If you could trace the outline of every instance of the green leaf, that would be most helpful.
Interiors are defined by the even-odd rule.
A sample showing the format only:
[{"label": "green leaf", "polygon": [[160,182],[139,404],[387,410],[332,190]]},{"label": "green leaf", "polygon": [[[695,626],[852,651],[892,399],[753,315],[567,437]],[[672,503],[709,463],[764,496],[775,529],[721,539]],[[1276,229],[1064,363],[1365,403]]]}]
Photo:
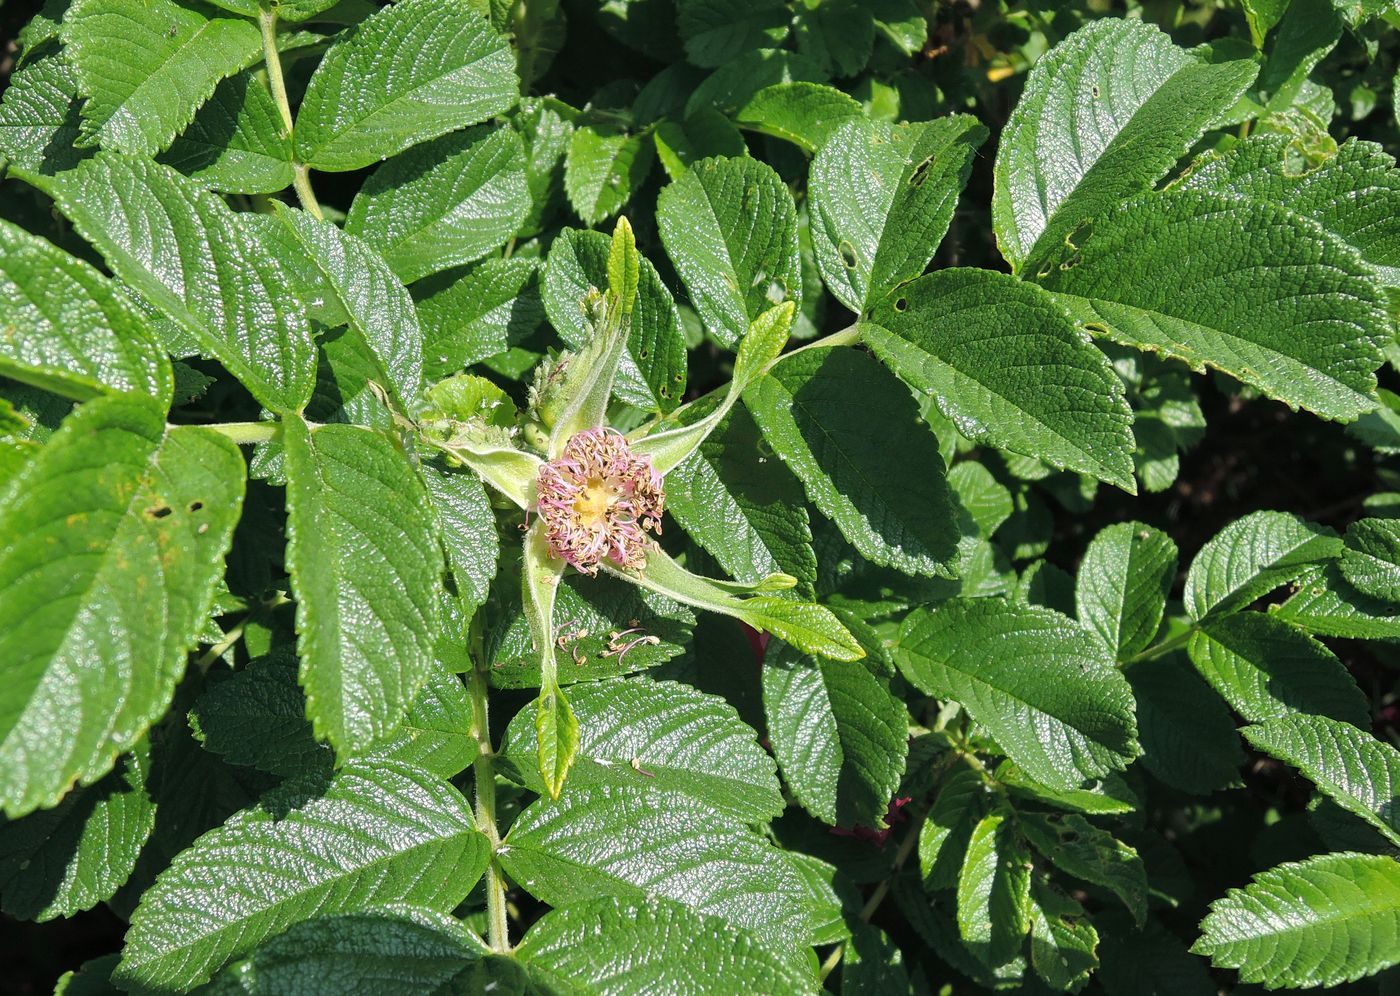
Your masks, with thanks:
[{"label": "green leaf", "polygon": [[1342,542],[1330,528],[1314,524],[1289,513],[1267,511],[1250,514],[1228,525],[1199,551],[1188,570],[1183,593],[1183,601],[1188,615],[1196,620],[1242,608],[1281,585],[1297,578],[1310,566],[1336,559],[1342,551]]},{"label": "green leaf", "polygon": [[1341,807],[1372,824],[1394,843],[1400,846],[1400,751],[1353,726],[1318,715],[1291,714],[1242,730],[1245,736],[1253,746],[1297,768]]},{"label": "green leaf", "polygon": [[[191,711],[190,724],[203,748],[233,765],[246,766],[292,778],[314,773],[330,775],[335,753],[326,745],[315,740],[311,722],[306,717],[306,701],[297,683],[297,665],[293,655],[275,653],[254,661],[204,693]],[[407,763],[446,779],[463,770],[476,755],[478,745],[471,732],[472,714],[464,686],[455,675],[436,665],[400,724],[389,737],[366,748],[371,757]]]},{"label": "green leaf", "polygon": [[271,95],[258,78],[248,71],[224,79],[190,124],[159,159],[216,190],[249,194],[277,192],[293,184],[292,143]]},{"label": "green leaf", "polygon": [[809,657],[784,644],[766,653],[762,670],[763,697],[769,738],[786,782],[800,804],[819,820],[832,825],[880,827],[903,774],[908,750],[908,722],[904,705],[892,695],[887,683],[861,663],[836,662]]},{"label": "green leaf", "polygon": [[1222,153],[1207,153],[1183,179],[1180,186],[1271,201],[1320,224],[1324,229],[1355,250],[1387,286],[1400,286],[1400,170],[1395,169],[1395,160],[1377,144],[1351,138],[1339,147],[1336,154],[1310,169],[1294,160],[1295,151],[1285,135],[1256,135]]},{"label": "green leaf", "polygon": [[577,757],[580,744],[580,728],[570,702],[562,690],[554,674],[547,674],[542,679],[535,711],[535,723],[537,750],[537,770],[541,776],[546,793],[552,799],[558,799],[568,773]]},{"label": "green leaf", "polygon": [[403,452],[381,432],[358,426],[328,424],[313,431],[301,419],[283,422],[288,488],[287,564],[296,601],[301,678],[317,735],[328,740],[342,758],[393,732],[434,665],[433,644],[436,637],[443,556],[426,488]]},{"label": "green leaf", "polygon": [[[784,806],[772,758],[756,743],[755,734],[724,700],[671,681],[631,678],[577,684],[571,687],[572,703],[580,726],[580,744],[568,781],[568,795],[600,785],[674,792],[749,823],[763,823],[781,814]],[[544,794],[536,762],[532,708],[526,707],[513,719],[504,736],[500,753],[526,787]]]},{"label": "green leaf", "polygon": [[1201,926],[1203,934],[1191,951],[1209,957],[1215,966],[1239,969],[1241,982],[1293,987],[1331,985],[1354,980],[1400,962],[1400,863],[1387,856],[1336,853],[1282,865],[1255,876],[1248,887],[1231,890],[1214,904]]},{"label": "green leaf", "polygon": [[[507,260],[487,258],[447,286],[434,288],[416,302],[424,343],[424,371],[429,380],[436,380],[509,350],[536,329],[544,319],[536,277],[540,268],[538,260],[516,257]],[[414,289],[423,288],[430,282],[423,282]]]},{"label": "green leaf", "polygon": [[166,166],[147,160],[101,153],[72,170],[51,178],[25,177],[51,195],[76,228],[100,252],[112,270],[236,376],[263,405],[277,412],[296,411],[310,398],[315,374],[315,354],[307,321],[282,270],[219,197]]},{"label": "green leaf", "polygon": [[311,722],[306,717],[306,700],[297,682],[297,661],[289,646],[252,661],[223,680],[212,684],[196,701],[189,715],[190,726],[202,749],[232,765],[252,767],[278,776],[295,777],[313,773],[329,774],[335,761],[332,749],[314,738]]},{"label": "green leaf", "polygon": [[737,819],[680,793],[596,785],[565,792],[557,802],[542,798],[521,813],[497,853],[505,872],[533,895],[554,907],[603,896],[637,900],[652,896],[673,900],[698,913],[719,917],[734,926],[789,943],[804,944],[816,926],[818,912],[803,878],[780,850]]},{"label": "green leaf", "polygon": [[1305,408],[1327,418],[1347,421],[1375,407],[1375,370],[1382,360],[1379,344],[1390,324],[1369,267],[1352,250],[1326,235],[1317,224],[1269,202],[1185,190],[1145,195],[1103,212],[1038,272],[1078,321],[1112,341],[1178,358],[1197,370],[1211,366],[1293,407]]},{"label": "green leaf", "polygon": [[789,472],[763,454],[761,433],[747,409],[735,407],[701,444],[698,451],[665,476],[666,509],[686,533],[715,558],[726,573],[742,583],[755,584],[773,572],[793,576],[809,596],[817,576],[817,560],[812,548],[812,535],[801,487]]},{"label": "green leaf", "polygon": [[1034,801],[1038,804],[1093,815],[1118,815],[1132,812],[1141,808],[1141,803],[1122,775],[1111,773],[1075,789],[1051,789],[1031,778],[1009,759],[998,764],[995,773],[996,781],[1005,786],[1013,796]]},{"label": "green leaf", "polygon": [[[874,308],[869,323],[860,325],[862,336],[884,363],[913,387],[931,397],[965,437],[1036,458],[1056,468],[1081,471],[1133,493],[1131,413],[1109,361],[1072,324],[1061,305],[1034,285],[992,271],[959,268],[939,271],[906,283]],[[898,227],[903,230],[907,219],[899,214]]]},{"label": "green leaf", "polygon": [[1238,713],[1253,722],[1261,722],[1297,711],[1321,714],[1360,726],[1370,725],[1368,701],[1342,663],[1323,645],[1296,628],[1268,614],[1243,612],[1206,622],[1191,638],[1187,649],[1198,670]]},{"label": "green leaf", "polygon": [[[670,412],[681,401],[686,384],[686,345],[677,306],[653,265],[643,257],[640,261],[637,301],[631,310],[628,341],[613,389],[618,399],[646,411]],[[542,299],[551,324],[569,346],[577,351],[587,343],[594,331],[587,307],[590,293],[604,291],[608,286],[607,267],[611,241],[604,233],[565,228],[552,242],[542,281]]]},{"label": "green leaf", "polygon": [[669,178],[674,180],[680,177],[692,164],[706,158],[717,156],[743,156],[748,152],[745,142],[734,122],[712,108],[706,108],[686,117],[683,121],[667,120],[660,122],[652,133],[653,142],[658,156]]},{"label": "green leaf", "polygon": [[1043,57],[1030,72],[1022,97],[1003,130],[996,159],[993,221],[999,247],[1014,271],[1034,271],[1046,255],[1059,249],[1082,223],[1100,221],[1104,212],[1128,197],[1150,189],[1218,118],[1231,109],[1254,79],[1257,69],[1250,60],[1210,64],[1176,47],[1165,33],[1142,21],[1108,18],[1090,22]]},{"label": "green leaf", "polygon": [[0,220],[0,311],[6,330],[0,341],[0,374],[36,387],[81,400],[110,393],[144,393],[168,405],[173,386],[170,362],[141,315],[91,266],[11,223]]},{"label": "green leaf", "polygon": [[919,832],[918,855],[923,884],[928,893],[956,888],[972,832],[983,816],[988,793],[982,776],[971,768],[959,766],[946,777]]},{"label": "green leaf", "polygon": [[655,157],[655,145],[646,133],[628,134],[613,127],[585,125],[574,131],[570,140],[564,168],[564,188],[570,204],[587,226],[596,225],[617,213],[646,180]]},{"label": "green leaf", "polygon": [[788,34],[789,13],[781,0],[677,0],[677,26],[690,61],[697,66],[712,67],[725,65],[736,56],[750,50],[776,47]]},{"label": "green leaf", "polygon": [[1348,527],[1339,566],[1345,579],[1362,594],[1388,602],[1400,602],[1400,520],[1385,518],[1364,518]]},{"label": "green leaf", "polygon": [[1148,883],[1145,866],[1135,850],[1077,814],[1045,815],[1021,812],[1018,816],[1018,826],[1032,845],[1052,863],[1066,874],[1109,889],[1124,903],[1140,927],[1146,919]]},{"label": "green leaf", "polygon": [[1361,639],[1382,639],[1400,637],[1400,605],[1373,599],[1355,590],[1345,579],[1335,564],[1322,569],[1309,571],[1298,581],[1298,591],[1283,604],[1270,610],[1275,616],[1316,635]]},{"label": "green leaf", "polygon": [[957,887],[957,917],[959,933],[964,943],[977,959],[989,967],[1004,965],[1017,955],[1029,927],[1030,864],[1005,817],[998,812],[982,817],[972,831]]},{"label": "green leaf", "polygon": [[326,298],[345,313],[349,324],[358,332],[378,362],[390,388],[403,405],[413,404],[422,386],[423,344],[416,311],[408,292],[379,254],[362,240],[328,222],[318,220],[305,212],[278,205],[275,213],[293,235],[305,257],[318,271]]},{"label": "green leaf", "polygon": [[811,156],[849,121],[864,117],[860,103],[844,92],[833,87],[805,80],[797,80],[763,87],[747,98],[734,112],[734,123],[740,128],[779,138],[797,145],[804,152]]},{"label": "green leaf", "polygon": [[1127,766],[1139,753],[1131,690],[1099,639],[1079,624],[1049,609],[1012,605],[999,599],[951,600],[933,610],[917,608],[904,619],[893,652],[902,674],[925,694],[958,701],[1028,775],[1052,788],[1069,789]]},{"label": "green leaf", "polygon": [[449,267],[473,262],[506,242],[522,223],[529,208],[523,147],[517,134],[509,129],[483,126],[445,136],[396,157],[373,172],[351,204],[344,229],[375,249],[406,284]]},{"label": "green leaf", "polygon": [[381,996],[385,994],[468,992],[467,982],[481,961],[480,941],[473,939],[462,923],[451,916],[425,908],[396,904],[385,910],[327,916],[305,920],[259,945],[243,960],[229,967],[216,981],[215,993],[231,992],[251,996],[276,996],[296,992],[335,992],[343,996]]},{"label": "green leaf", "polygon": [[798,50],[814,59],[826,70],[837,76],[851,76],[860,72],[871,58],[875,39],[875,25],[872,13],[865,4],[856,0],[832,0],[814,8],[799,9],[795,32]]},{"label": "green leaf", "polygon": [[[685,652],[696,617],[684,606],[670,599],[606,575],[593,578],[576,576],[566,577],[557,588],[555,613],[556,645],[568,658],[559,675],[561,684],[586,682],[654,667]],[[492,685],[504,688],[539,687],[541,676],[539,655],[523,614],[512,614],[490,645]],[[659,639],[657,643],[644,642],[623,653],[610,649],[611,633],[632,629]],[[631,641],[622,640],[619,647]]]},{"label": "green leaf", "polygon": [[1099,964],[1096,950],[1099,940],[1098,932],[1081,905],[1046,882],[1032,881],[1030,900],[1030,952],[1032,968],[1053,990],[1074,991],[1081,988]]},{"label": "green leaf", "polygon": [[420,464],[418,469],[424,480],[444,543],[448,563],[451,568],[459,597],[474,609],[486,603],[491,582],[496,574],[500,551],[495,518],[486,489],[480,479],[469,473],[444,471],[430,464]]},{"label": "green leaf", "polygon": [[235,445],[202,427],[167,428],[160,407],[134,396],[92,400],[74,411],[41,451],[12,476],[0,497],[0,758],[0,806],[12,818],[57,802],[75,782],[88,785],[110,771],[118,754],[130,749],[167,707],[190,650],[207,617],[243,497],[244,466]]},{"label": "green leaf", "polygon": [[1240,770],[1246,761],[1230,712],[1221,699],[1194,669],[1184,664],[1177,655],[1132,664],[1125,672],[1134,694],[1142,751],[1141,763],[1154,776],[1169,785],[1187,793],[1206,794],[1240,782]]},{"label": "green leaf", "polygon": [[148,744],[143,740],[121,765],[96,784],[69,794],[57,806],[16,821],[0,824],[0,893],[4,912],[20,919],[42,921],[71,916],[107,899],[126,881],[155,825],[156,809],[146,784],[152,772]]},{"label": "green leaf", "polygon": [[13,167],[48,175],[70,168],[89,155],[91,151],[74,147],[80,131],[78,79],[70,63],[60,52],[26,66],[12,75],[0,101],[0,154],[7,158]]},{"label": "green leaf", "polygon": [[409,903],[447,912],[463,899],[484,871],[490,847],[475,826],[469,805],[452,786],[405,764],[378,760],[350,762],[332,778],[314,776],[265,795],[256,807],[240,812],[181,852],[143,896],[133,916],[115,981],[121,988],[192,989],[229,960],[245,954],[293,924],[317,916],[360,911],[388,903]]},{"label": "green leaf", "polygon": [[1177,547],[1168,535],[1141,522],[1122,522],[1101,530],[1089,544],[1077,573],[1075,595],[1078,617],[1083,624],[1098,633],[1118,660],[1129,658],[1148,647],[1161,625],[1166,602],[1177,571]]},{"label": "green leaf", "polygon": [[947,230],[978,147],[987,139],[987,130],[971,115],[951,115],[929,122],[895,125],[858,118],[839,127],[823,145],[811,164],[812,234],[817,263],[828,289],[851,310],[862,315],[896,286],[924,272]]},{"label": "green leaf", "polygon": [[[528,932],[514,954],[525,964],[531,975],[565,991],[587,992],[601,996],[627,996],[640,992],[680,992],[721,980],[724,988],[755,993],[808,993],[818,988],[809,953],[771,941],[719,917],[702,914],[659,898],[601,898],[573,904],[546,913]],[[626,972],[617,972],[617,966],[626,963]]]},{"label": "green leaf", "polygon": [[408,0],[380,9],[333,43],[309,82],[297,116],[295,132],[297,159],[315,169],[337,171],[359,169],[394,155],[414,145],[479,122],[512,108],[518,100],[519,86],[510,47],[469,4],[453,0]]},{"label": "green leaf", "polygon": [[917,405],[898,381],[869,356],[851,349],[835,348],[803,352],[784,360],[747,392],[744,399],[770,446],[804,484],[808,497],[867,560],[918,575],[946,574],[955,552],[957,533],[954,510],[935,436],[918,422]]},{"label": "green leaf", "polygon": [[658,197],[657,225],[665,247],[707,332],[725,347],[733,347],[762,312],[786,301],[801,304],[801,277],[795,206],[790,192],[773,168],[750,158],[711,158],[694,164],[682,177],[666,187]]},{"label": "green leaf", "polygon": [[257,27],[245,18],[206,15],[196,7],[167,0],[144,0],[139,5],[112,0],[77,0],[64,18],[62,32],[66,52],[76,72],[82,94],[87,98],[82,108],[82,141],[116,151],[150,156],[166,148],[192,120],[198,107],[211,97],[220,81],[254,62],[261,55],[261,38]]}]

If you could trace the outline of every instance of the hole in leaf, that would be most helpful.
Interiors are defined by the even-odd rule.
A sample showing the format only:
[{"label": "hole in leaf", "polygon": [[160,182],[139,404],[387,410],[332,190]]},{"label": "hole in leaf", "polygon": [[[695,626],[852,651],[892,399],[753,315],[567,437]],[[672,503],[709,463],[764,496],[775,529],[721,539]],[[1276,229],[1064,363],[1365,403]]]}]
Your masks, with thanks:
[{"label": "hole in leaf", "polygon": [[147,516],[153,519],[159,519],[169,516],[173,511],[169,505],[162,504],[148,509],[146,511]]},{"label": "hole in leaf", "polygon": [[857,264],[858,260],[853,245],[849,242],[844,240],[839,244],[838,249],[842,263],[847,269],[853,269]]},{"label": "hole in leaf", "polygon": [[1091,88],[1091,95],[1094,99],[1098,99],[1100,96],[1100,88],[1097,84],[1093,84]]},{"label": "hole in leaf", "polygon": [[908,302],[906,298],[901,297],[901,298],[896,299],[893,305],[895,311],[900,312],[905,312],[908,307]]},{"label": "hole in leaf", "polygon": [[196,512],[200,510],[204,507],[203,502],[197,500],[190,503],[189,508],[189,512]]},{"label": "hole in leaf", "polygon": [[931,155],[918,164],[911,175],[908,184],[916,188],[921,187],[927,176],[929,169],[934,161],[935,157]]}]

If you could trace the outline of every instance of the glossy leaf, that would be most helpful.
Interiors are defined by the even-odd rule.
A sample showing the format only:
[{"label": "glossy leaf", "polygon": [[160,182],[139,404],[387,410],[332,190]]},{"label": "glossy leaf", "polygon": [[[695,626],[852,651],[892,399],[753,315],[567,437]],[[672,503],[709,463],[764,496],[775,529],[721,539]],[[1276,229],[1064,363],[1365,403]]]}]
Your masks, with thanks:
[{"label": "glossy leaf", "polygon": [[16,226],[0,220],[0,310],[7,332],[0,340],[0,374],[37,387],[82,400],[104,394],[129,392],[148,395],[167,404],[173,387],[169,360],[140,313],[117,292],[111,282],[85,263]]},{"label": "glossy leaf", "polygon": [[1334,560],[1342,551],[1342,542],[1331,529],[1308,522],[1294,515],[1278,512],[1257,512],[1239,519],[1227,526],[1198,552],[1187,573],[1183,597],[1186,610],[1193,619],[1202,619],[1211,614],[1222,614],[1245,606],[1283,584],[1299,576],[1311,565]]},{"label": "glossy leaf", "polygon": [[988,135],[986,129],[970,115],[951,115],[928,122],[893,126],[860,118],[843,125],[822,145],[811,166],[812,230],[816,260],[828,289],[853,312],[864,313],[894,287],[922,273],[939,246],[971,170],[973,157]]},{"label": "glossy leaf", "polygon": [[714,158],[696,163],[679,179],[664,189],[658,199],[657,225],[666,248],[708,333],[724,346],[732,347],[762,312],[785,301],[801,302],[801,279],[795,207],[790,193],[772,168],[755,160]]},{"label": "glossy leaf", "polygon": [[462,900],[485,869],[489,845],[476,829],[467,803],[451,785],[396,762],[350,762],[332,778],[314,776],[265,796],[255,808],[242,811],[182,852],[144,895],[132,918],[116,980],[123,988],[171,989],[197,986],[229,960],[250,952],[258,943],[310,917],[362,911],[387,903],[408,902],[446,913]]},{"label": "glossy leaf", "polygon": [[[758,746],[753,731],[742,723],[730,704],[676,682],[634,678],[576,684],[570,691],[580,731],[580,744],[567,782],[570,794],[597,785],[676,792],[747,822],[761,823],[780,815],[783,804],[772,758]],[[535,753],[533,710],[529,706],[517,715],[506,731],[500,752],[526,785],[543,794]]]},{"label": "glossy leaf", "polygon": [[1350,981],[1400,962],[1400,863],[1386,856],[1337,853],[1279,866],[1258,875],[1244,889],[1234,889],[1212,904],[1210,913],[1201,924],[1203,935],[1191,949],[1221,967],[1238,968],[1242,982],[1291,987],[1333,985]]},{"label": "glossy leaf", "polygon": [[1163,532],[1139,522],[1124,522],[1107,527],[1099,532],[1088,546],[1076,577],[1076,605],[1080,621],[1100,635],[1118,660],[1123,660],[1147,648],[1157,633],[1163,617],[1167,598],[1176,574],[1177,550],[1173,541]]},{"label": "glossy leaf", "polygon": [[645,181],[655,159],[655,146],[646,134],[629,134],[610,128],[584,126],[573,131],[564,166],[564,188],[570,204],[587,226],[596,225],[617,214]]},{"label": "glossy leaf", "polygon": [[1103,212],[1040,270],[1044,283],[1085,327],[1116,342],[1180,359],[1197,371],[1210,366],[1296,408],[1305,408],[1326,418],[1348,421],[1375,407],[1375,371],[1382,361],[1379,345],[1389,324],[1380,292],[1368,268],[1352,250],[1322,233],[1316,224],[1271,203],[1184,190],[1143,196]]},{"label": "glossy leaf", "polygon": [[[746,393],[745,402],[770,446],[804,484],[809,500],[841,529],[842,533],[869,561],[917,575],[946,574],[955,550],[957,535],[952,503],[935,437],[919,424],[916,405],[901,385],[874,360],[854,350],[835,348],[801,353],[783,361]],[[885,431],[871,434],[871,424],[884,425]]]},{"label": "glossy leaf", "polygon": [[1388,602],[1400,602],[1400,521],[1387,518],[1366,518],[1353,523],[1347,530],[1339,567],[1346,580],[1362,594]]},{"label": "glossy leaf", "polygon": [[269,91],[252,72],[242,72],[221,82],[208,102],[201,107],[190,124],[160,158],[164,162],[217,190],[241,193],[270,193],[285,189],[293,183],[292,142]]},{"label": "glossy leaf", "polygon": [[993,813],[982,818],[972,830],[957,887],[957,917],[959,933],[964,943],[978,960],[990,967],[1002,966],[1016,955],[1028,930],[1029,862],[1020,854],[1013,830],[1003,814]]},{"label": "glossy leaf", "polygon": [[442,570],[442,552],[425,487],[401,450],[380,432],[358,426],[328,425],[312,431],[301,420],[290,420],[283,427],[288,481],[288,566],[297,606],[301,679],[317,734],[329,741],[341,758],[356,752],[395,729],[434,665],[433,651],[439,605],[436,590]]},{"label": "glossy leaf", "polygon": [[1400,750],[1350,725],[1317,715],[1291,714],[1260,725],[1247,727],[1242,732],[1253,746],[1296,767],[1342,808],[1366,820],[1393,842],[1400,846]]},{"label": "glossy leaf", "polygon": [[1061,247],[1083,222],[1101,223],[1102,212],[1128,197],[1148,189],[1165,174],[1213,122],[1231,108],[1255,77],[1256,68],[1249,60],[1209,63],[1176,47],[1168,36],[1145,22],[1106,17],[1081,28],[1037,62],[1027,79],[1025,91],[1006,125],[998,147],[992,218],[999,246],[1014,270],[1034,271],[1045,256]]},{"label": "glossy leaf", "polygon": [[1147,912],[1148,879],[1142,860],[1134,849],[1077,814],[1023,814],[1018,824],[1032,845],[1050,861],[1067,874],[1104,887],[1113,892],[1129,910],[1138,924],[1143,924]]},{"label": "glossy leaf", "polygon": [[344,228],[378,252],[406,284],[446,268],[473,262],[505,243],[521,224],[529,207],[523,147],[514,131],[484,126],[448,135],[395,157],[372,174],[351,204]]},{"label": "glossy leaf", "polygon": [[46,445],[9,480],[0,496],[0,725],[0,805],[11,818],[57,802],[74,783],[91,784],[111,769],[118,755],[132,747],[166,708],[210,607],[243,499],[244,465],[234,445],[201,427],[166,428],[161,410],[148,400],[115,397],[93,400],[75,411]]},{"label": "glossy leaf", "polygon": [[1097,637],[1073,621],[1048,609],[1014,606],[997,599],[951,600],[932,610],[919,608],[904,618],[893,653],[903,675],[924,693],[957,701],[990,732],[1002,749],[1031,777],[1053,788],[1071,789],[1086,781],[1126,767],[1139,754],[1130,688]]},{"label": "glossy leaf", "polygon": [[148,157],[166,148],[192,120],[198,107],[211,97],[220,81],[254,62],[262,52],[258,27],[244,18],[208,15],[196,7],[167,0],[145,0],[137,5],[114,0],[80,0],[65,15],[62,32],[65,48],[86,99],[82,109],[84,143]]},{"label": "glossy leaf", "polygon": [[297,115],[295,134],[298,159],[316,169],[340,171],[357,169],[387,158],[416,144],[484,120],[511,108],[519,97],[513,56],[507,44],[470,5],[450,0],[408,0],[381,9],[334,43],[311,78]]},{"label": "glossy leaf", "polygon": [[1037,458],[1053,467],[1083,472],[1133,493],[1131,414],[1108,360],[1076,329],[1061,305],[1035,286],[989,270],[946,269],[905,283],[873,309],[869,323],[861,324],[862,335],[882,361],[913,387],[931,398],[965,437]]},{"label": "glossy leaf", "polygon": [[237,377],[262,404],[276,411],[296,411],[309,399],[314,381],[315,356],[308,323],[281,267],[271,259],[219,197],[167,167],[151,161],[102,153],[76,168],[52,178],[30,178],[53,198],[78,229],[99,251],[113,271]]}]

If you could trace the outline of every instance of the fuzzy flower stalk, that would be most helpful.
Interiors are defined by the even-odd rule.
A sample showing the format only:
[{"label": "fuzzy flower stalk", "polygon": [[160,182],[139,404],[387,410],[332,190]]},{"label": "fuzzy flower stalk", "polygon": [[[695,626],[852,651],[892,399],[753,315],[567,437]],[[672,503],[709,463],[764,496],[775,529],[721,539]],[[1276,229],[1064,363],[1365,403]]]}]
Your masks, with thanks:
[{"label": "fuzzy flower stalk", "polygon": [[[568,567],[590,577],[602,572],[697,608],[729,615],[811,653],[849,662],[864,656],[865,650],[828,608],[779,594],[798,583],[789,575],[773,574],[750,585],[692,574],[663,551],[653,536],[661,534],[665,498],[664,477],[692,454],[725,417],[746,386],[768,371],[786,343],[796,309],[788,302],[759,315],[741,341],[728,392],[701,417],[685,417],[685,409],[673,413],[660,428],[650,426],[629,437],[606,424],[614,381],[625,351],[639,279],[640,261],[629,224],[620,218],[609,249],[607,290],[592,289],[579,305],[594,327],[591,339],[576,353],[563,353],[537,368],[528,411],[520,419],[495,385],[464,374],[429,391],[435,410],[418,423],[424,438],[525,511],[527,524],[522,561],[522,604],[540,666],[540,691],[536,715],[539,769],[550,795],[557,798],[579,746],[579,726],[559,683],[554,609],[558,587]],[[633,624],[619,650],[660,641]]]}]

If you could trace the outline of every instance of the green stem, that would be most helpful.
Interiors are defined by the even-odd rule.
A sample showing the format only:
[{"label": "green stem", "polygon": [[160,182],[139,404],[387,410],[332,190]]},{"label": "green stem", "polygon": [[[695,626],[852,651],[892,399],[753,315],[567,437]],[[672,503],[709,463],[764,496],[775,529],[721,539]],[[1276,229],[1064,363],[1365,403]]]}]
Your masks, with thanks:
[{"label": "green stem", "polygon": [[495,855],[501,844],[496,815],[496,794],[493,747],[490,741],[487,684],[480,646],[473,648],[474,666],[469,679],[469,691],[473,709],[473,726],[478,745],[478,754],[473,764],[475,788],[475,812],[478,829],[487,837],[492,852],[485,875],[488,922],[487,942],[493,951],[504,954],[510,951],[504,880]]},{"label": "green stem", "polygon": [[209,424],[201,427],[220,433],[238,444],[245,445],[269,441],[277,437],[281,427],[279,422],[271,421],[255,421],[251,422],[230,422]]},{"label": "green stem", "polygon": [[[264,7],[258,15],[269,87],[282,120],[284,133],[290,140],[293,136],[294,123],[280,58],[276,42],[277,16],[275,10]],[[302,206],[307,212],[322,221],[324,216],[310,184],[309,169],[306,165],[293,159],[293,185]]]},{"label": "green stem", "polygon": [[1196,627],[1192,626],[1184,631],[1159,643],[1149,647],[1123,661],[1124,666],[1131,665],[1143,661],[1155,659],[1176,650],[1185,645],[1196,631]]}]

